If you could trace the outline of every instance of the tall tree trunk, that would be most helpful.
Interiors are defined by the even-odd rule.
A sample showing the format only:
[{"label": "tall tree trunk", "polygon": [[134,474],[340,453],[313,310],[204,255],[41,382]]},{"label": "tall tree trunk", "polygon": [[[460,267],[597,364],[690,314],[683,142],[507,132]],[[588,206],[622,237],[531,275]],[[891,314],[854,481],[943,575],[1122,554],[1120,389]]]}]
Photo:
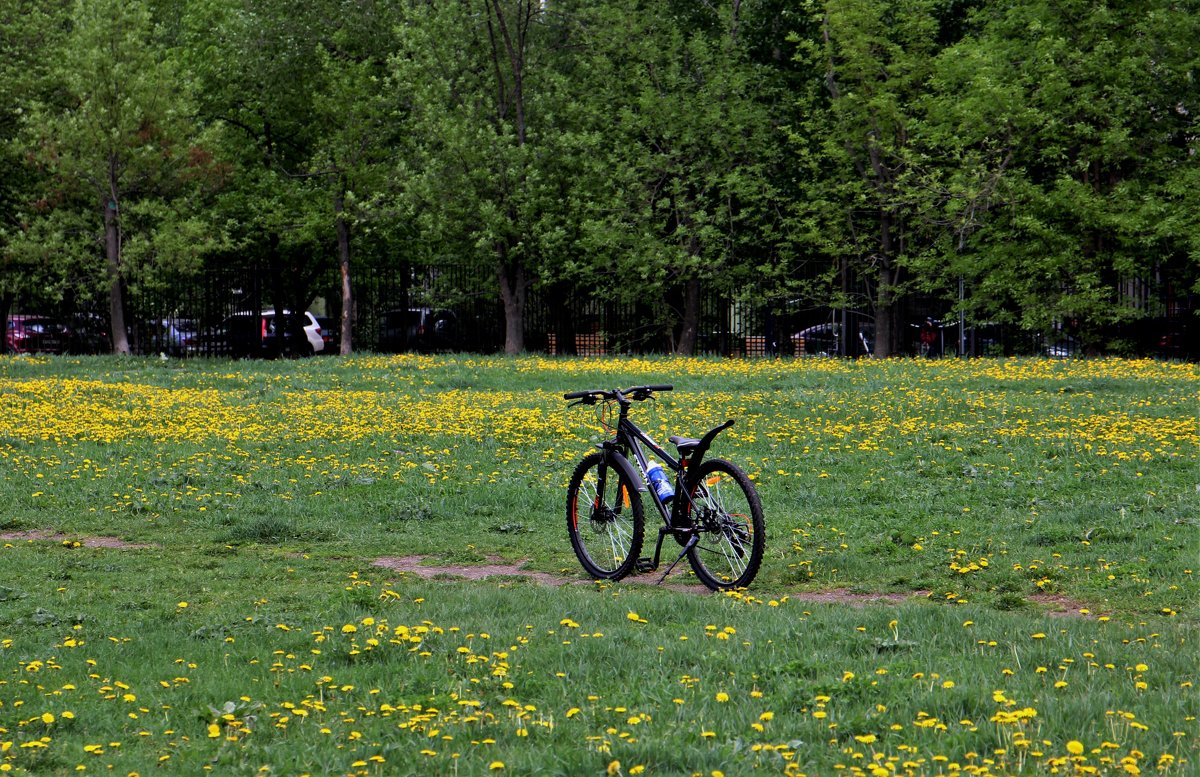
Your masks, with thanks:
[{"label": "tall tree trunk", "polygon": [[883,209],[880,213],[880,252],[877,279],[874,355],[878,358],[887,358],[893,354],[892,342],[893,338],[895,305],[893,262],[893,217],[890,211]]},{"label": "tall tree trunk", "polygon": [[[506,16],[506,6],[499,0],[488,0],[488,27],[497,91],[496,102],[498,127],[508,120],[510,108],[512,125],[516,132],[516,146],[523,147],[527,139],[523,86],[528,31],[539,4],[532,0],[524,0],[509,10],[513,16]],[[503,244],[498,246],[498,262],[497,273],[505,318],[505,352],[512,355],[525,351],[524,330],[524,315],[528,283],[524,259],[512,256],[509,250],[511,246]],[[513,203],[509,200],[506,204],[511,215]]]},{"label": "tall tree trunk", "polygon": [[344,356],[352,354],[352,337],[351,326],[353,302],[351,288],[350,259],[350,229],[344,214],[344,199],[340,184],[335,197],[336,228],[341,284],[341,312],[339,353]]},{"label": "tall tree trunk", "polygon": [[[509,262],[502,260],[498,265],[497,274],[504,311],[505,323],[505,354],[519,354],[525,350],[524,335],[524,315],[527,292],[527,286],[524,267],[520,262]],[[501,255],[506,254],[508,250],[501,248]]]},{"label": "tall tree trunk", "polygon": [[125,310],[121,269],[120,223],[118,199],[116,193],[115,170],[110,165],[110,192],[101,200],[104,211],[105,239],[105,247],[109,286],[109,306],[113,353],[127,355],[131,354],[125,318]]},{"label": "tall tree trunk", "polygon": [[696,278],[689,278],[684,285],[684,300],[680,334],[676,353],[683,355],[693,355],[697,347],[701,301],[701,281]]}]

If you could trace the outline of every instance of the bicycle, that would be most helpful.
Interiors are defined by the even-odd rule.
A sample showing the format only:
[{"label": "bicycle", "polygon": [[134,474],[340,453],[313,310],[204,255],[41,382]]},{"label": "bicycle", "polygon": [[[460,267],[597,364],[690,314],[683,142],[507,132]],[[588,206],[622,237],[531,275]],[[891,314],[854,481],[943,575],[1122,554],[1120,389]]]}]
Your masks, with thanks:
[{"label": "bicycle", "polygon": [[[657,582],[661,583],[685,556],[699,581],[712,590],[748,587],[760,568],[765,545],[764,520],[760,497],[747,474],[727,459],[704,459],[715,437],[735,423],[730,419],[698,438],[670,436],[679,456],[672,456],[629,418],[633,402],[654,399],[654,393],[673,390],[673,385],[643,385],[621,390],[587,390],[563,394],[570,407],[598,404],[597,415],[602,426],[613,434],[579,462],[572,475],[567,492],[567,529],[574,551],[586,572],[597,580],[620,580],[635,570],[644,573],[658,570],[665,538],[671,537],[683,548]],[[652,559],[640,557],[646,528],[641,494],[648,492],[662,520]],[[674,473],[673,481],[661,471],[655,472],[660,466]],[[610,419],[614,404],[618,409],[615,423]]]}]

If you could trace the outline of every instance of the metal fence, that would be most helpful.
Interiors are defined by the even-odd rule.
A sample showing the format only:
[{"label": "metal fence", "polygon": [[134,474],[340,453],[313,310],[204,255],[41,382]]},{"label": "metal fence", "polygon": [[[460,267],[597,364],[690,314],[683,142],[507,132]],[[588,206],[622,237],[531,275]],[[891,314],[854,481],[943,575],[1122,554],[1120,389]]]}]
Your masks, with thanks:
[{"label": "metal fence", "polygon": [[[874,326],[871,316],[860,311],[831,309],[778,300],[774,288],[746,288],[736,295],[712,292],[701,295],[696,352],[734,357],[867,356],[873,350]],[[268,268],[251,264],[226,263],[173,283],[130,291],[126,299],[128,333],[132,350],[144,354],[172,351],[179,355],[215,355],[212,335],[231,314],[273,308],[280,284]],[[351,324],[355,351],[373,351],[392,344],[383,342],[383,323],[389,312],[427,308],[452,311],[458,323],[453,349],[474,352],[495,352],[504,345],[504,316],[492,282],[467,268],[438,269],[400,265],[356,269]],[[679,342],[682,301],[650,302],[615,301],[602,293],[561,285],[531,289],[527,300],[524,335],[527,350],[559,355],[667,353]],[[938,301],[914,298],[900,312],[896,345],[899,354],[990,356],[1032,353],[1057,357],[1080,356],[1082,345],[1066,328],[1032,334],[1010,327],[938,320]],[[1138,322],[1115,334],[1126,339],[1128,353],[1174,358],[1199,357],[1191,298],[1173,306],[1169,317]],[[107,310],[94,303],[67,300],[53,305],[34,305],[29,300],[15,299],[8,312],[52,314],[71,324],[76,332],[73,350],[107,351]],[[298,295],[311,301],[311,309],[337,326],[341,319],[340,299],[332,282]],[[193,348],[173,350],[173,331],[187,326],[198,335]],[[921,324],[933,317],[936,336],[931,344],[920,340]]]}]

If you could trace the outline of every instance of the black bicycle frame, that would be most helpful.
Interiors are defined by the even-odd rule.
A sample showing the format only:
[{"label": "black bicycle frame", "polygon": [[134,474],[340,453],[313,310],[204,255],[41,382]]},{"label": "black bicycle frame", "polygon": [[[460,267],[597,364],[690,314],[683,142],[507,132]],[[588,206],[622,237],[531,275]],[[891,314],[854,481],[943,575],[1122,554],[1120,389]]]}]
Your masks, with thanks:
[{"label": "black bicycle frame", "polygon": [[[733,425],[734,421],[730,420],[706,433],[701,439],[689,442],[678,459],[669,453],[628,418],[629,402],[621,402],[621,410],[614,438],[599,445],[607,453],[616,454],[610,465],[625,472],[641,489],[653,493],[653,488],[643,480],[641,473],[647,469],[647,457],[642,448],[642,443],[675,474],[675,495],[670,511],[654,493],[651,498],[664,522],[659,530],[653,559],[644,564],[639,559],[639,569],[646,571],[657,569],[660,563],[662,546],[666,536],[673,536],[683,547],[679,555],[662,576],[663,580],[698,541],[700,534],[694,526],[686,525],[683,519],[694,505],[693,494],[696,483],[690,473],[699,471],[699,466],[717,434]],[[628,452],[632,454],[637,463],[636,469],[628,462]],[[606,473],[601,472],[601,491]]]},{"label": "black bicycle frame", "polygon": [[[639,468],[639,474],[648,468],[648,458],[641,445],[642,443],[676,475],[676,487],[682,487],[678,475],[682,468],[681,461],[675,458],[660,446],[647,434],[627,419],[623,419],[619,422],[618,441],[618,446],[629,449],[636,461]],[[654,502],[664,520],[668,522],[670,517],[660,500],[655,497]],[[651,484],[646,484],[649,490]]]}]

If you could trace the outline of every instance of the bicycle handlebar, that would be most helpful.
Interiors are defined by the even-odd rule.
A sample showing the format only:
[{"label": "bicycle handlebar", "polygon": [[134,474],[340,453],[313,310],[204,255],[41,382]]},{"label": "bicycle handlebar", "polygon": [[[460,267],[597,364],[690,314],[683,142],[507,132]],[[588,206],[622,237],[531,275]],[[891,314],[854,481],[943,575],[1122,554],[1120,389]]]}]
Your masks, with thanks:
[{"label": "bicycle handlebar", "polygon": [[581,400],[585,403],[593,403],[599,399],[608,400],[625,400],[627,397],[638,401],[648,399],[653,392],[674,390],[672,384],[654,384],[652,385],[635,386],[622,390],[604,390],[598,389],[570,392],[563,395],[565,400]]}]

